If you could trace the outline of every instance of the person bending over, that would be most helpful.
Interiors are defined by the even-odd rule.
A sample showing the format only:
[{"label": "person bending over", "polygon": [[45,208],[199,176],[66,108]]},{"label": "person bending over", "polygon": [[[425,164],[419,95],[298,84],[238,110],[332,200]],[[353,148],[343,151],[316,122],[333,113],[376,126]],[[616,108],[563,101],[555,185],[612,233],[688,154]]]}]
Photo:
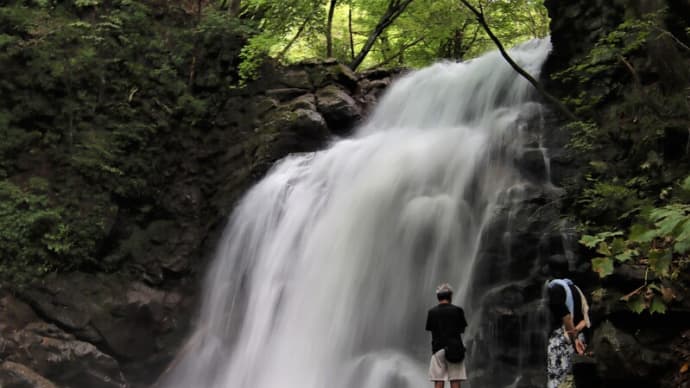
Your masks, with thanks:
[{"label": "person bending over", "polygon": [[548,305],[552,318],[547,350],[547,368],[548,388],[572,387],[572,371],[571,358],[574,353],[584,354],[585,348],[585,338],[582,331],[590,326],[588,311],[589,307],[582,291],[569,279],[554,279],[549,282],[547,286]]},{"label": "person bending over", "polygon": [[[451,388],[460,388],[460,382],[467,379],[464,358],[464,349],[461,336],[467,326],[463,309],[451,303],[453,291],[449,284],[445,283],[437,287],[436,294],[439,304],[428,311],[426,323],[426,331],[430,331],[432,336],[432,355],[429,368],[429,377],[435,388],[443,388],[446,380],[450,381]],[[448,351],[448,357],[456,362],[449,362],[446,357]]]}]

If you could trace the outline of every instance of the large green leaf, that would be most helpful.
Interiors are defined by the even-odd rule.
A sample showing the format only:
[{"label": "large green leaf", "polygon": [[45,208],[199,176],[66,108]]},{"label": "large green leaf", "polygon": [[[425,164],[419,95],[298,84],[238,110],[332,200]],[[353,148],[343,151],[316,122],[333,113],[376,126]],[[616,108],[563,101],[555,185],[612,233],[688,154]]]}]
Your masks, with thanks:
[{"label": "large green leaf", "polygon": [[638,294],[629,299],[627,303],[629,308],[634,312],[639,314],[643,312],[647,306],[643,296]]},{"label": "large green leaf", "polygon": [[671,262],[672,258],[672,253],[668,250],[656,249],[649,252],[649,265],[652,270],[659,275],[664,276],[668,276]]},{"label": "large green leaf", "polygon": [[603,241],[598,244],[596,252],[603,255],[610,256],[612,255],[612,252],[608,244],[604,241]]},{"label": "large green leaf", "polygon": [[667,307],[660,296],[655,296],[652,301],[650,305],[649,310],[651,314],[657,313],[661,314],[665,314],[667,309]]},{"label": "large green leaf", "polygon": [[579,243],[589,248],[594,248],[598,244],[604,240],[605,239],[598,235],[592,236],[594,235],[583,235],[579,241]]},{"label": "large green leaf", "polygon": [[613,260],[608,257],[600,257],[598,258],[592,259],[592,269],[599,274],[601,278],[605,277],[613,273]]},{"label": "large green leaf", "polygon": [[681,241],[690,240],[690,222],[686,221],[680,225],[675,236],[676,241]]},{"label": "large green leaf", "polygon": [[684,254],[689,252],[690,250],[690,239],[685,239],[681,241],[677,241],[674,245],[673,250],[675,253]]},{"label": "large green leaf", "polygon": [[685,223],[689,218],[683,213],[675,212],[670,214],[666,217],[660,220],[656,223],[658,230],[658,235],[662,236],[674,235],[679,234],[675,232],[678,227],[682,228],[682,223]]},{"label": "large green leaf", "polygon": [[628,237],[630,241],[642,243],[650,242],[659,236],[658,232],[655,228],[650,228],[642,224],[635,224],[630,228],[630,233]]},{"label": "large green leaf", "polygon": [[613,255],[617,255],[625,251],[626,247],[625,241],[621,238],[615,238],[612,242],[610,246],[610,249]]},{"label": "large green leaf", "polygon": [[638,252],[635,250],[630,249],[626,249],[625,251],[614,256],[617,261],[621,262],[625,262],[630,260],[633,256],[633,255],[637,256]]}]

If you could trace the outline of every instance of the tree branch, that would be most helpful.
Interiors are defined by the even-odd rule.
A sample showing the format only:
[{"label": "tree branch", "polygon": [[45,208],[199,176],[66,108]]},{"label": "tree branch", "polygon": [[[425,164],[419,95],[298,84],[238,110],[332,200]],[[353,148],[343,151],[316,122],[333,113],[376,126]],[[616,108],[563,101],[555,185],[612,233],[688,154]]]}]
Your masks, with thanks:
[{"label": "tree branch", "polygon": [[640,79],[637,73],[634,68],[630,62],[626,60],[626,58],[621,55],[618,55],[618,59],[624,64],[627,69],[631,74],[634,80],[635,84],[635,86],[641,89],[642,87]]},{"label": "tree branch", "polygon": [[402,55],[404,51],[411,47],[412,47],[417,44],[424,40],[424,36],[421,37],[405,45],[395,54],[390,57],[383,60],[383,61],[376,65],[371,68],[376,68],[381,67],[387,64],[396,58],[397,58]]},{"label": "tree branch", "polygon": [[316,12],[314,12],[306,18],[300,26],[297,31],[293,37],[277,56],[276,59],[279,61],[281,61],[288,51],[301,35],[312,18]]},{"label": "tree branch", "polygon": [[484,15],[483,10],[478,10],[466,0],[460,0],[464,6],[474,14],[477,20],[497,47],[503,57],[513,69],[530,83],[540,94],[544,98],[550,103],[552,104],[571,121],[578,121],[578,119],[560,100],[546,91],[542,84],[535,79],[521,67],[510,57],[500,41],[494,34],[486,22]]},{"label": "tree branch", "polygon": [[663,36],[667,36],[671,38],[676,44],[687,51],[690,51],[690,47],[686,45],[672,33],[669,31],[656,26],[654,26],[655,31],[656,30],[660,33],[659,38]]},{"label": "tree branch", "polygon": [[354,71],[362,62],[371,49],[381,33],[396,20],[413,0],[390,0],[386,11],[379,21],[377,25],[368,38],[366,43],[355,58],[350,64],[349,67]]},{"label": "tree branch", "polygon": [[352,4],[349,5],[348,18],[348,28],[349,32],[350,48],[351,60],[354,60],[355,56],[354,47],[353,33],[352,24]]}]

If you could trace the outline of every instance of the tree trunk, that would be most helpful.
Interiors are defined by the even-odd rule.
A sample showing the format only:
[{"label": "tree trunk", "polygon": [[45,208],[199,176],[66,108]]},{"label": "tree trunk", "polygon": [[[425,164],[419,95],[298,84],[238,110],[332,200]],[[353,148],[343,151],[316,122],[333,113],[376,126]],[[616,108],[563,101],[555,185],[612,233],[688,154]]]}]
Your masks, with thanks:
[{"label": "tree trunk", "polygon": [[351,3],[349,7],[348,18],[348,28],[349,32],[350,50],[351,60],[354,60],[355,57],[354,46],[353,32],[352,25],[352,8]]},{"label": "tree trunk", "polygon": [[387,10],[381,18],[374,30],[369,36],[364,46],[351,63],[349,67],[354,70],[361,64],[371,49],[378,38],[388,26],[390,26],[402,13],[413,0],[390,0]]},{"label": "tree trunk", "polygon": [[326,39],[327,46],[326,49],[326,57],[329,58],[333,56],[332,49],[332,25],[335,8],[337,0],[330,0],[330,4],[328,14],[327,20]]},{"label": "tree trunk", "polygon": [[241,7],[241,0],[231,0],[229,10],[230,15],[233,16],[239,16]]}]

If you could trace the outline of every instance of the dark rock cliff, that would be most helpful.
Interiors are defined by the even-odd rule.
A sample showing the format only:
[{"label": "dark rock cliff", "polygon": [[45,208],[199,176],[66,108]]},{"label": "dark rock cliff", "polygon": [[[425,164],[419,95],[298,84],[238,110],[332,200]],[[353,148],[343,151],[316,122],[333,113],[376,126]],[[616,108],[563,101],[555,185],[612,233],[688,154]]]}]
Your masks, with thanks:
[{"label": "dark rock cliff", "polygon": [[[581,119],[597,123],[607,135],[598,140],[604,147],[597,153],[577,153],[566,145],[574,133],[555,122],[548,134],[554,183],[567,189],[559,212],[572,218],[592,217],[583,211],[576,195],[587,185],[585,177],[592,172],[590,162],[605,163],[615,176],[642,175],[638,167],[651,154],[661,155],[665,172],[653,176],[659,191],[679,176],[687,175],[688,116],[690,111],[687,101],[690,84],[690,58],[686,49],[690,37],[687,30],[690,25],[690,2],[685,0],[629,1],[588,1],[568,2],[545,0],[551,19],[553,51],[545,67],[544,81],[563,99],[575,101],[585,95],[578,112]],[[592,253],[573,246],[578,270],[573,273],[590,294],[593,329],[590,335],[593,358],[577,360],[583,364],[580,374],[597,375],[597,379],[586,386],[634,386],[657,387],[688,386],[688,376],[679,372],[690,353],[686,338],[690,329],[687,301],[687,275],[681,275],[676,281],[678,297],[665,314],[633,313],[620,298],[651,280],[641,267],[630,264],[619,265],[612,276],[601,281],[589,269]],[[613,65],[578,82],[566,81],[555,75],[571,66],[580,64],[600,40],[625,21],[654,14],[658,28],[642,49],[633,50],[619,56]],[[627,142],[625,138],[640,138],[650,128],[656,131],[657,140],[646,148],[641,160],[634,152],[634,142]],[[608,209],[616,209],[617,204],[612,202]]]},{"label": "dark rock cliff", "polygon": [[151,385],[171,361],[189,330],[198,307],[197,297],[205,264],[212,256],[216,241],[236,201],[249,186],[266,173],[274,162],[290,153],[313,151],[321,148],[336,136],[348,134],[390,82],[391,74],[387,72],[355,74],[342,64],[327,61],[304,63],[286,68],[268,63],[262,68],[260,79],[230,94],[211,123],[204,123],[204,136],[173,136],[159,140],[168,143],[170,164],[160,172],[169,183],[160,194],[161,207],[143,222],[134,218],[138,211],[121,208],[113,216],[105,259],[119,262],[121,269],[113,273],[94,273],[74,272],[52,274],[16,293],[3,292],[0,301],[0,334],[0,385],[4,387],[142,387]]},{"label": "dark rock cliff", "polygon": [[[631,145],[613,137],[600,139],[603,155],[578,152],[568,145],[575,133],[552,111],[546,114],[543,126],[532,122],[527,129],[535,139],[517,162],[526,180],[525,186],[506,193],[493,221],[484,233],[480,263],[476,269],[474,308],[481,316],[470,346],[470,378],[481,386],[541,387],[545,385],[547,311],[543,303],[543,288],[546,281],[554,277],[569,276],[585,290],[591,303],[592,329],[587,332],[593,356],[576,358],[575,373],[578,386],[591,387],[655,387],[688,386],[687,372],[679,372],[690,355],[687,338],[690,328],[687,304],[687,288],[682,290],[665,315],[632,312],[620,298],[644,284],[647,278],[644,269],[628,264],[620,265],[612,276],[602,282],[591,268],[592,253],[584,250],[577,242],[580,236],[574,221],[585,216],[577,195],[585,188],[592,161],[604,160],[620,171],[634,172],[640,162],[631,156]],[[582,120],[589,120],[614,133],[641,133],[644,127],[654,126],[662,134],[652,150],[664,158],[668,185],[681,174],[687,175],[688,104],[670,104],[675,99],[686,100],[690,86],[689,57],[682,47],[688,43],[687,29],[690,24],[690,1],[557,1],[545,0],[550,15],[553,50],[542,72],[542,81],[551,92],[573,105]],[[591,59],[587,57],[600,40],[619,27],[623,22],[650,13],[657,15],[662,33],[656,35],[641,49],[628,52],[600,71],[575,82],[558,77],[558,73]],[[639,108],[640,104],[665,107],[648,114]],[[678,284],[687,284],[687,275],[681,275]],[[609,203],[609,213],[616,212],[616,203]],[[679,40],[673,43],[665,31]]]}]

